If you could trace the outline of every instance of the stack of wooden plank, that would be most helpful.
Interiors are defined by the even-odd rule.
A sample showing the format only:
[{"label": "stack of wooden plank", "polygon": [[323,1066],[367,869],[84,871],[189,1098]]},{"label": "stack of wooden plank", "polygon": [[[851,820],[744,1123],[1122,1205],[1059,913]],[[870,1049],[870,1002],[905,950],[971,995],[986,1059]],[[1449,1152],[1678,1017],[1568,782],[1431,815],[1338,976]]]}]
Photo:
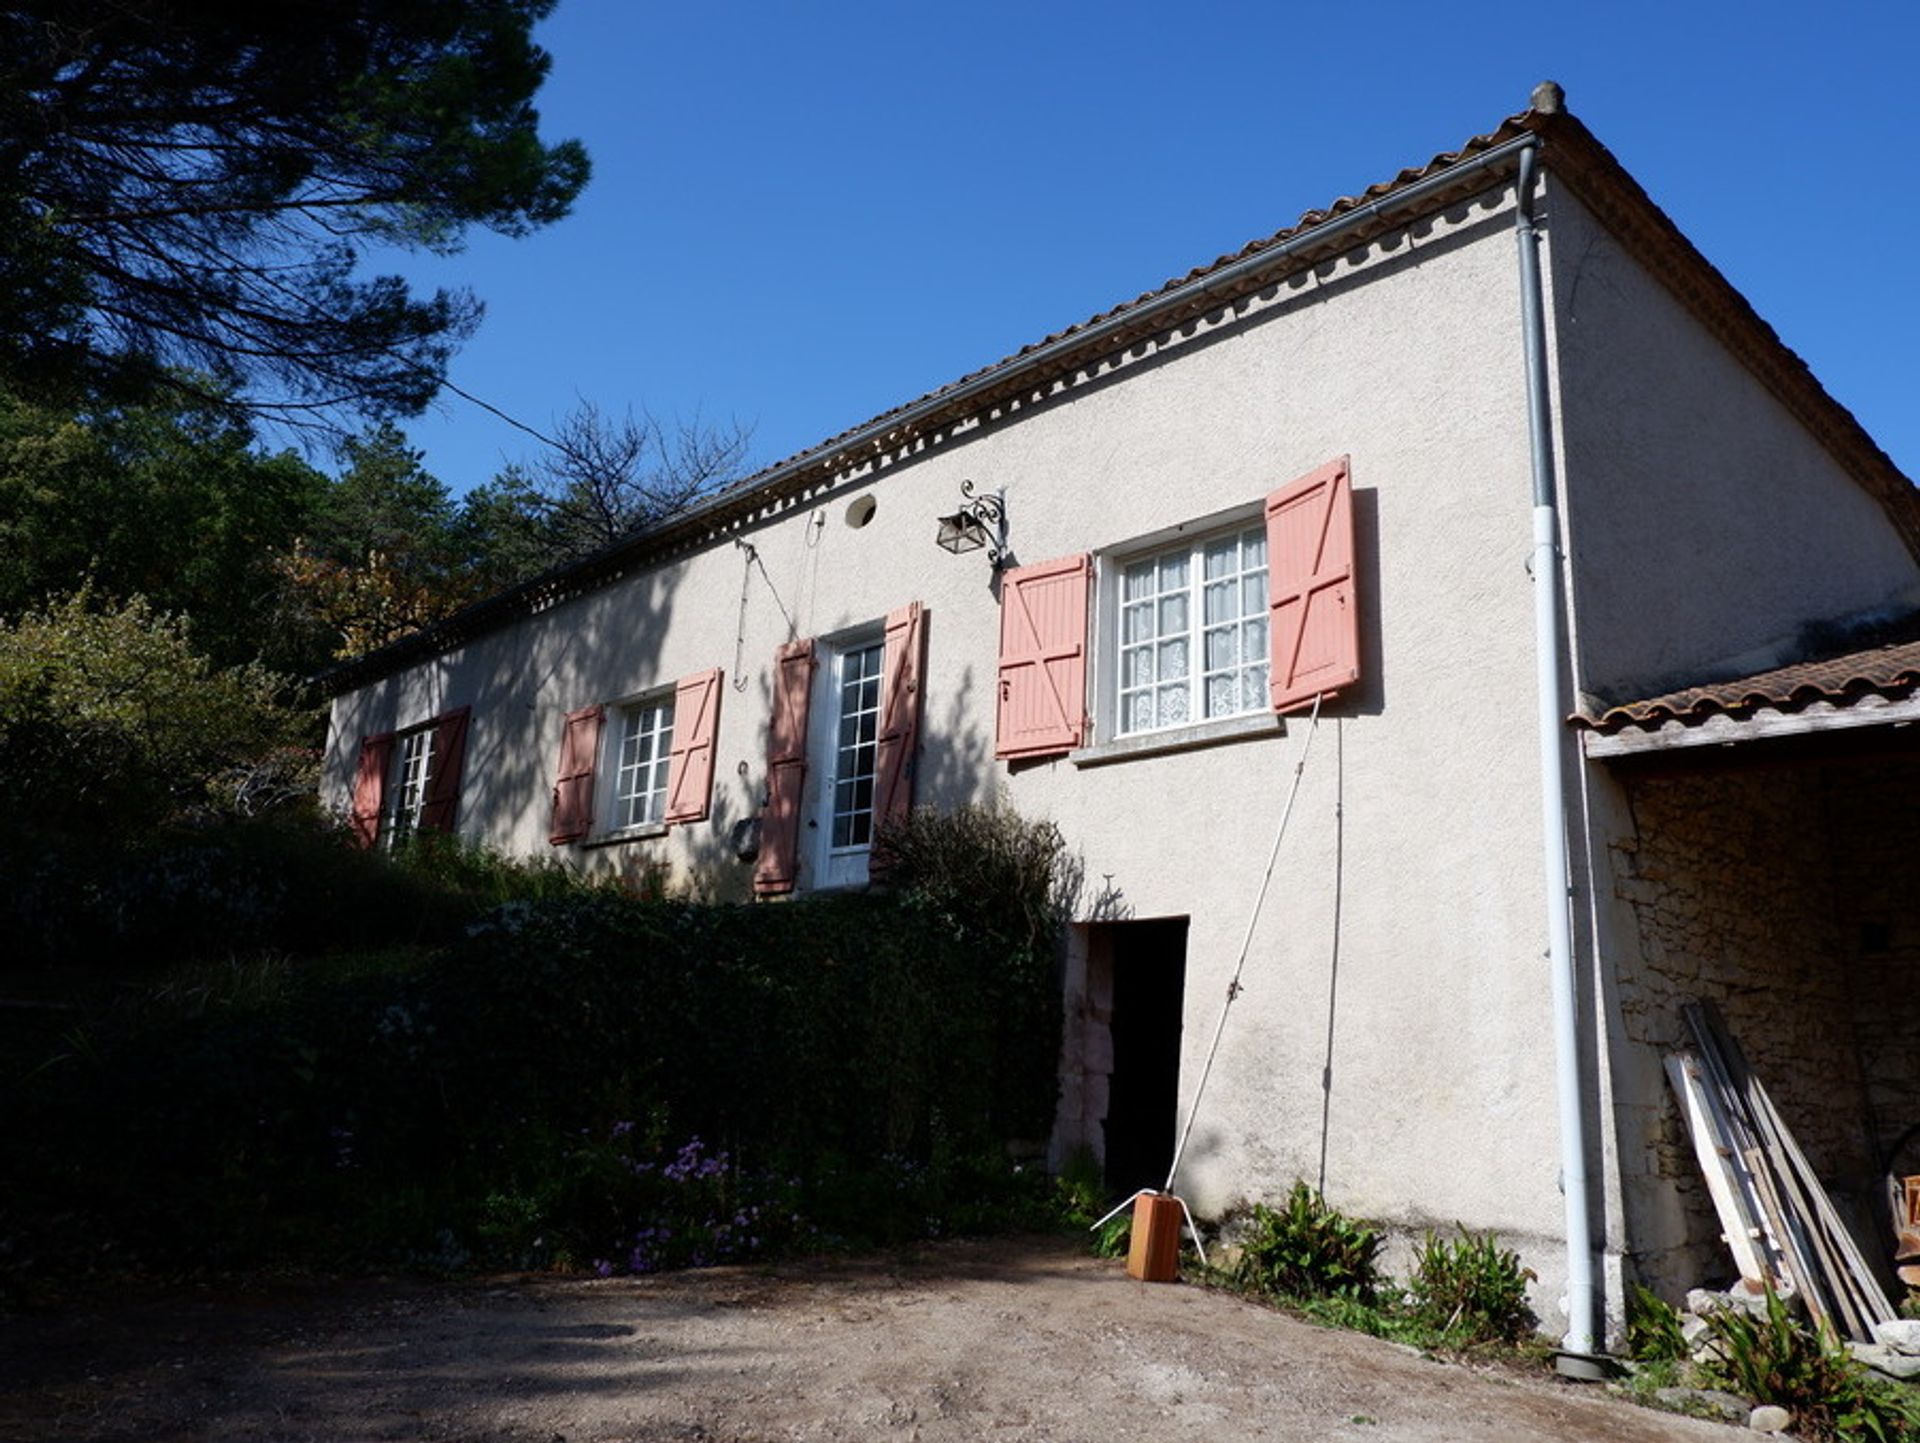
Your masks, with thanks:
[{"label": "stack of wooden plank", "polygon": [[1843,1338],[1873,1343],[1873,1324],[1894,1320],[1896,1313],[1822,1185],[1712,1003],[1694,1003],[1682,1008],[1694,1049],[1670,1055],[1665,1062],[1730,1247],[1745,1284],[1756,1292],[1769,1283],[1778,1291],[1798,1293],[1816,1322],[1830,1324]]}]

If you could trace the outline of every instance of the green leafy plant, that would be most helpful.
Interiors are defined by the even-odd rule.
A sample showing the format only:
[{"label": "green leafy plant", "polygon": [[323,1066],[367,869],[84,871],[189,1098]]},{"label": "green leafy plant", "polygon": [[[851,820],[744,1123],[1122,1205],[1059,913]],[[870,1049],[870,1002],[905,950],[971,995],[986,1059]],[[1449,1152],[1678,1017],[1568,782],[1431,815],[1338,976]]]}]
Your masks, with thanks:
[{"label": "green leafy plant", "polygon": [[872,869],[906,913],[919,918],[928,930],[991,954],[995,963],[973,978],[976,1005],[1004,1016],[987,1072],[996,1124],[1006,1137],[1043,1138],[1052,1125],[1057,1091],[1057,1048],[1061,1025],[1059,973],[1061,942],[1079,890],[1082,870],[1054,823],[1026,818],[1002,800],[989,805],[966,805],[947,812],[923,808],[881,826],[874,839]]},{"label": "green leafy plant", "polygon": [[1348,1297],[1369,1304],[1375,1299],[1380,1279],[1377,1259],[1383,1240],[1378,1230],[1329,1206],[1316,1190],[1298,1181],[1278,1210],[1256,1203],[1232,1278],[1237,1285],[1267,1294],[1293,1299]]},{"label": "green leafy plant", "polygon": [[1132,1208],[1129,1207],[1101,1224],[1094,1233],[1092,1247],[1096,1256],[1107,1258],[1125,1257],[1131,1249]]},{"label": "green leafy plant", "polygon": [[1072,1149],[1064,1159],[1054,1180],[1056,1203],[1062,1224],[1069,1227],[1090,1228],[1105,1211],[1103,1169],[1089,1146],[1082,1145]]},{"label": "green leafy plant", "polygon": [[1444,1334],[1469,1342],[1514,1342],[1530,1329],[1536,1320],[1527,1302],[1526,1286],[1537,1275],[1521,1265],[1516,1251],[1501,1248],[1493,1233],[1475,1234],[1461,1226],[1459,1239],[1444,1239],[1429,1231],[1419,1251],[1408,1291],[1414,1312]]},{"label": "green leafy plant", "polygon": [[1852,1443],[1856,1440],[1891,1443],[1920,1438],[1920,1408],[1905,1390],[1876,1381],[1828,1329],[1808,1329],[1793,1318],[1785,1301],[1769,1287],[1761,1316],[1730,1308],[1714,1311],[1706,1319],[1716,1358],[1708,1367],[1713,1378],[1757,1403],[1781,1405],[1792,1415],[1795,1436],[1818,1443]]},{"label": "green leafy plant", "polygon": [[1627,1302],[1627,1339],[1629,1356],[1639,1362],[1679,1362],[1689,1357],[1690,1347],[1682,1328],[1682,1319],[1678,1311],[1650,1290],[1636,1283],[1629,1286]]},{"label": "green leafy plant", "polygon": [[1081,1235],[1096,1256],[1109,1258],[1125,1255],[1130,1247],[1132,1215],[1131,1204],[1110,1216],[1102,1166],[1089,1147],[1083,1145],[1070,1151],[1054,1180],[1054,1207],[1059,1223]]},{"label": "green leafy plant", "polygon": [[1431,1325],[1384,1296],[1371,1304],[1349,1296],[1330,1296],[1297,1301],[1296,1306],[1306,1317],[1324,1325],[1393,1341],[1412,1348],[1427,1349],[1445,1344],[1447,1339],[1437,1336]]},{"label": "green leafy plant", "polygon": [[[284,701],[290,683],[256,664],[219,668],[196,648],[186,619],[157,611],[138,595],[123,603],[102,599],[86,587],[0,625],[0,796],[11,817],[41,832],[114,839],[138,836],[158,824],[234,812],[234,783],[248,765],[302,740],[310,719]],[[88,758],[84,776],[76,780],[69,762],[78,754]]]}]

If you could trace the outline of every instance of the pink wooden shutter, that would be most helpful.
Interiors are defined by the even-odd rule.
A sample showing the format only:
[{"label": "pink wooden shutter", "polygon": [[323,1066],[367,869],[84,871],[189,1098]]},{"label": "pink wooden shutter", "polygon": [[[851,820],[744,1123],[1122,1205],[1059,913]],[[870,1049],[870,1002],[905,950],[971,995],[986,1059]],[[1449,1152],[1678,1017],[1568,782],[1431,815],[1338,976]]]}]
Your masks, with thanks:
[{"label": "pink wooden shutter", "polygon": [[419,824],[421,830],[452,833],[461,785],[471,708],[463,707],[436,719],[431,773],[427,780]]},{"label": "pink wooden shutter", "polygon": [[597,705],[568,713],[565,719],[553,799],[550,841],[554,846],[577,840],[588,835],[593,825],[594,773],[605,708]]},{"label": "pink wooden shutter", "polygon": [[376,845],[394,734],[390,732],[363,737],[358,756],[351,806],[351,829],[358,845],[367,849]]},{"label": "pink wooden shutter", "polygon": [[884,694],[878,731],[874,811],[875,824],[905,819],[911,806],[915,755],[922,707],[922,678],[925,642],[925,609],[917,600],[888,614],[885,622]]},{"label": "pink wooden shutter", "polygon": [[758,894],[769,895],[793,891],[797,879],[801,804],[806,767],[806,737],[815,648],[811,639],[786,644],[777,649],[768,762],[767,803],[763,813],[754,887]]},{"label": "pink wooden shutter", "polygon": [[709,816],[714,767],[718,714],[722,692],[722,671],[717,668],[678,681],[675,692],[674,716],[664,820],[670,824],[696,822]]},{"label": "pink wooden shutter", "polygon": [[996,757],[1009,758],[1058,754],[1080,745],[1085,734],[1086,647],[1091,557],[1083,555],[1009,570],[1003,574]]},{"label": "pink wooden shutter", "polygon": [[1359,679],[1359,644],[1349,458],[1343,457],[1269,494],[1265,507],[1268,548],[1270,619],[1270,693],[1275,712],[1301,711],[1318,696],[1339,691]]}]

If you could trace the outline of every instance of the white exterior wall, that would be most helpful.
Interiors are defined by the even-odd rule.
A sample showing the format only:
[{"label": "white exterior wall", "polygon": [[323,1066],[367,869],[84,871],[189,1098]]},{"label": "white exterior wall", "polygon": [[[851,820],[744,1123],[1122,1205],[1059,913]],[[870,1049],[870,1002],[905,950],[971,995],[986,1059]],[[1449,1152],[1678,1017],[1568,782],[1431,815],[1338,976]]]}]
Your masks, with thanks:
[{"label": "white exterior wall", "polygon": [[1550,184],[1548,271],[1557,353],[1557,398],[1571,555],[1577,686],[1613,704],[1707,679],[1748,674],[1800,658],[1789,653],[1807,623],[1920,605],[1915,562],[1880,506],[1813,434],[1564,188]]},{"label": "white exterior wall", "polygon": [[[962,479],[1006,492],[1014,548],[1023,563],[1097,550],[1240,506],[1334,457],[1350,453],[1357,506],[1365,686],[1328,708],[1180,1185],[1204,1214],[1319,1176],[1337,1206],[1399,1224],[1498,1228],[1542,1275],[1540,1313],[1550,1317],[1564,1274],[1548,982],[1542,959],[1526,415],[1510,206],[1503,200],[1436,222],[1188,328],[1020,412],[961,429],[742,532],[760,552],[741,615],[744,554],[728,541],[591,593],[337,700],[330,742],[328,799],[344,806],[359,737],[473,705],[459,830],[522,853],[543,853],[563,713],[717,665],[726,667],[712,822],[583,856],[594,866],[659,860],[711,895],[745,895],[749,868],[731,859],[727,834],[762,798],[773,649],[792,635],[826,637],[916,598],[929,610],[919,801],[946,804],[1003,790],[1022,813],[1056,819],[1097,887],[1105,877],[1134,917],[1190,915],[1181,1089],[1185,1115],[1307,726],[1293,718],[1285,734],[1091,768],[1058,759],[1012,770],[992,761],[998,617],[983,556],[950,557],[933,547],[934,518],[956,504]],[[864,530],[843,524],[848,501],[871,490],[879,505]]]}]

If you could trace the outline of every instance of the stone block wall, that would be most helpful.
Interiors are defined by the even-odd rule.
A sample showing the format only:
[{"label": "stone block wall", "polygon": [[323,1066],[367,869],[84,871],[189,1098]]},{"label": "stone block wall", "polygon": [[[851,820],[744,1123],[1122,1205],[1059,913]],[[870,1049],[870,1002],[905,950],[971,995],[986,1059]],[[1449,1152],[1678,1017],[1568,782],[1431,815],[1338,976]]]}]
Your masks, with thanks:
[{"label": "stone block wall", "polygon": [[1613,892],[1633,913],[1640,955],[1616,958],[1616,1027],[1623,1052],[1615,1066],[1633,1071],[1635,1084],[1618,1089],[1629,1103],[1620,1125],[1622,1181],[1632,1248],[1640,1274],[1667,1288],[1722,1279],[1732,1270],[1684,1122],[1663,1080],[1661,1058],[1690,1044],[1680,1008],[1690,1000],[1713,1000],[1820,1176],[1847,1189],[1860,1188],[1872,1174],[1873,1152],[1866,1125],[1848,940],[1840,925],[1835,852],[1829,841],[1827,785],[1819,770],[1809,767],[1628,775],[1624,780],[1633,826],[1609,845]]},{"label": "stone block wall", "polygon": [[1841,938],[1848,951],[1856,1046],[1866,1091],[1867,1123],[1876,1155],[1900,1171],[1920,1173],[1920,1139],[1891,1154],[1904,1136],[1920,1126],[1920,804],[1920,759],[1891,759],[1826,771],[1826,801]]}]

